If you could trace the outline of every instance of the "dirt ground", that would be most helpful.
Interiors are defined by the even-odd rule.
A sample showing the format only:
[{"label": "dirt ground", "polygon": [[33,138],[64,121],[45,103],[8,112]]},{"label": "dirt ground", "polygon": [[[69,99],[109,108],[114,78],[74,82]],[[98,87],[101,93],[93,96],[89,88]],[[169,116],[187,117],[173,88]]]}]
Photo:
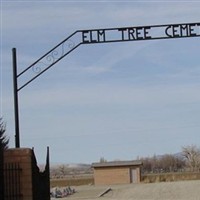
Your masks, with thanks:
[{"label": "dirt ground", "polygon": [[[83,200],[81,199],[88,200],[92,200],[96,199],[105,200],[200,200],[200,180],[195,181],[189,181],[173,182],[151,183],[147,184],[145,183],[135,184],[123,185],[101,186],[81,186],[73,187],[77,192],[74,194],[62,199],[65,200]],[[101,197],[98,196],[108,188],[112,188],[109,192]]]}]

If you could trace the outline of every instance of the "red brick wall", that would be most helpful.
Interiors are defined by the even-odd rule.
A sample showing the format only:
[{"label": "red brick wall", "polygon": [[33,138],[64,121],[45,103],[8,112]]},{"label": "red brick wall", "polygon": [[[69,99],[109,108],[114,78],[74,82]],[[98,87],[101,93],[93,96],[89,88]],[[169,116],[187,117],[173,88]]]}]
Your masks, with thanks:
[{"label": "red brick wall", "polygon": [[4,163],[19,163],[20,168],[22,169],[20,178],[20,182],[21,194],[23,195],[23,199],[26,200],[32,200],[32,160],[32,150],[27,148],[18,148],[14,149],[9,149],[5,151],[4,156]]}]

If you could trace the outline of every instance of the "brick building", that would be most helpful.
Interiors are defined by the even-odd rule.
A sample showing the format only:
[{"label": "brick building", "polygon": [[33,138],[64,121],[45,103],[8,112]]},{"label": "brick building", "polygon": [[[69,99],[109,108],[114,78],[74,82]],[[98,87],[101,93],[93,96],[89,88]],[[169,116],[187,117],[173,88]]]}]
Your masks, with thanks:
[{"label": "brick building", "polygon": [[103,185],[120,184],[139,183],[141,179],[141,170],[142,162],[140,161],[115,161],[113,162],[107,162],[97,163],[93,163],[92,166],[94,170],[94,179],[95,185]]}]

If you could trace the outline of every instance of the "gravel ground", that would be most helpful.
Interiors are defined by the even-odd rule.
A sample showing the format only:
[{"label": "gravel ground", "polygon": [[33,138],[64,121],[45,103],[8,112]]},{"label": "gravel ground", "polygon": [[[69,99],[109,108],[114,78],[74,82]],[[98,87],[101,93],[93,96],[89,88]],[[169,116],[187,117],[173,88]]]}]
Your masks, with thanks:
[{"label": "gravel ground", "polygon": [[[191,181],[171,182],[153,183],[147,184],[143,183],[139,184],[119,185],[105,186],[85,186],[73,187],[77,192],[74,194],[62,199],[65,200],[69,199],[74,200],[84,199],[87,200],[101,199],[104,200],[200,200],[200,180],[196,181]],[[98,196],[108,188],[112,188],[108,193],[101,197]]]}]

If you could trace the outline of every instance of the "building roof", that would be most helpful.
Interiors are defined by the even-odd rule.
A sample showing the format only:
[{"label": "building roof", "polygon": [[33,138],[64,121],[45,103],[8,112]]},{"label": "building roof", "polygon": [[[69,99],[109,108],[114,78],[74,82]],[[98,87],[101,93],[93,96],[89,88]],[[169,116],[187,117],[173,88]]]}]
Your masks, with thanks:
[{"label": "building roof", "polygon": [[92,163],[92,167],[94,168],[105,167],[112,167],[127,166],[137,166],[142,165],[142,161],[138,160],[133,160],[135,161],[118,161],[106,162]]}]

